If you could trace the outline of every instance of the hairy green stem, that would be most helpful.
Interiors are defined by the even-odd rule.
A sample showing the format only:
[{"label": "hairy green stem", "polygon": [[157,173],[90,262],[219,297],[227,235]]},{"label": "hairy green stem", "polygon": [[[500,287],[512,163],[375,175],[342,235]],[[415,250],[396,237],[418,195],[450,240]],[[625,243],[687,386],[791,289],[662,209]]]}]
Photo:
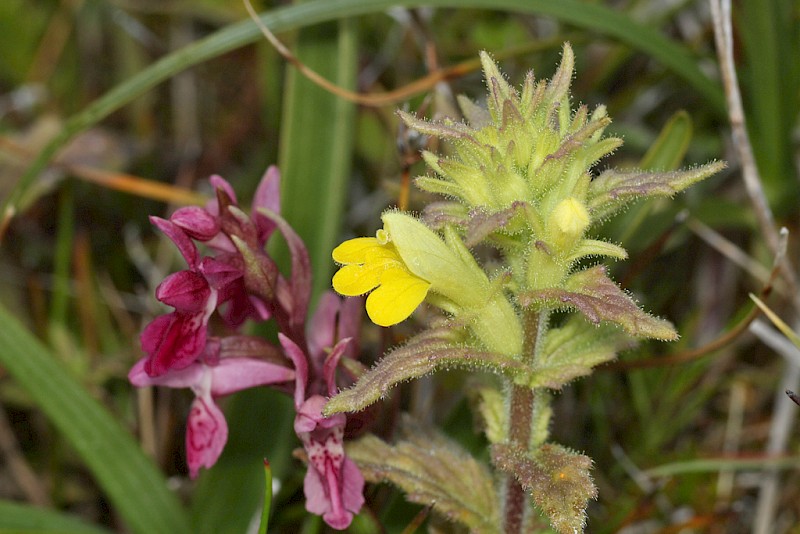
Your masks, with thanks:
[{"label": "hairy green stem", "polygon": [[[509,441],[512,445],[516,445],[524,450],[528,450],[530,446],[532,417],[534,404],[534,391],[527,386],[523,385],[511,384],[510,390],[509,415]],[[506,534],[520,534],[523,530],[527,501],[527,495],[517,479],[512,475],[508,475],[506,479],[506,486],[504,494],[504,529]],[[530,366],[534,363],[539,332],[540,315],[535,311],[525,310],[524,315],[524,338],[522,356],[523,361]]]}]

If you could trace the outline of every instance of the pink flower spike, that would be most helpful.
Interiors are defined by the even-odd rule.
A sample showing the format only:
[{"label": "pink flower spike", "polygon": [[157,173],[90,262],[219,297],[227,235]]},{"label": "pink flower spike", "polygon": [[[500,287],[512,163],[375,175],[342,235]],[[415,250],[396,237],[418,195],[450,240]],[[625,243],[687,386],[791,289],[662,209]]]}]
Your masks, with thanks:
[{"label": "pink flower spike", "polygon": [[201,467],[210,468],[216,463],[226,443],[228,435],[228,428],[223,413],[214,402],[210,395],[197,396],[192,404],[187,422],[186,441],[187,462],[191,478],[196,478]]},{"label": "pink flower spike", "polygon": [[187,233],[192,238],[202,241],[208,241],[218,234],[220,230],[218,220],[204,209],[196,206],[178,208],[170,217],[170,221]]},{"label": "pink flower spike", "polygon": [[204,310],[211,295],[209,284],[205,277],[195,271],[183,270],[167,276],[156,289],[156,298],[160,301],[175,308],[178,312],[187,313],[194,313]]}]

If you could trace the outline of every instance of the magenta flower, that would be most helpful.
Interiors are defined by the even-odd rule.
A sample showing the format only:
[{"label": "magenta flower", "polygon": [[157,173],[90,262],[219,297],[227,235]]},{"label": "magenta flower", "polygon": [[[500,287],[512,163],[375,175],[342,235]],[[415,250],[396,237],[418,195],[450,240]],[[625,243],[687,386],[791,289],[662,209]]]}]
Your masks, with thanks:
[{"label": "magenta flower", "polygon": [[[221,306],[221,316],[233,327],[239,327],[249,318],[265,320],[271,316],[269,308],[260,298],[249,293],[244,282],[244,263],[230,237],[223,232],[224,221],[220,214],[220,198],[236,206],[235,193],[228,182],[218,176],[212,176],[210,180],[218,192],[218,198],[210,202],[206,208],[194,207],[180,208],[167,220],[152,216],[150,221],[172,240],[188,264],[189,269],[171,275],[160,284],[156,291],[156,298],[176,309],[173,312],[156,318],[142,331],[141,344],[148,357],[144,370],[151,376],[159,376],[172,369],[181,369],[193,363],[205,346],[208,322],[213,312]],[[261,211],[266,210],[278,211],[280,175],[276,167],[271,166],[265,174],[253,199],[253,215],[248,227],[241,231],[253,235],[259,248],[263,247],[276,227],[276,223]],[[209,248],[218,252],[215,258],[201,257],[193,240],[204,242]]]},{"label": "magenta flower", "polygon": [[[268,169],[256,192],[250,216],[240,210],[231,185],[218,175],[210,178],[217,197],[204,207],[179,208],[167,221],[153,216],[150,220],[174,242],[189,268],[169,276],[157,287],[156,297],[175,310],[155,319],[142,331],[141,340],[146,356],[129,372],[129,380],[136,386],[158,385],[192,389],[195,395],[187,421],[186,450],[190,475],[194,478],[202,467],[210,468],[218,459],[229,435],[226,421],[215,401],[218,397],[243,389],[294,380],[295,430],[309,458],[304,485],[307,511],[321,516],[331,528],[346,529],[363,505],[364,478],[353,461],[345,455],[343,444],[347,415],[322,416],[327,397],[337,393],[336,371],[340,358],[356,355],[361,306],[354,298],[344,302],[334,293],[323,294],[314,317],[308,321],[311,280],[309,254],[301,238],[278,213],[280,176],[275,166]],[[247,336],[209,337],[208,321],[215,310],[235,329],[249,319],[275,319],[283,351],[265,341]],[[291,275],[285,277],[263,249],[276,229],[283,235],[291,255]],[[200,243],[210,256],[201,256],[196,243]],[[288,356],[295,370],[282,365]]]},{"label": "magenta flower", "polygon": [[[196,477],[201,467],[210,468],[215,464],[221,453],[227,440],[228,428],[223,413],[216,404],[215,399],[235,392],[253,387],[291,381],[295,376],[295,372],[286,367],[254,358],[242,357],[227,357],[221,356],[214,365],[198,361],[193,363],[182,369],[172,369],[160,376],[150,376],[145,369],[147,358],[141,359],[130,371],[128,377],[131,383],[138,387],[158,385],[176,388],[191,388],[195,395],[187,420],[186,443],[187,464],[192,478]],[[209,355],[208,361],[213,361],[214,355]]]},{"label": "magenta flower", "polygon": [[[333,528],[341,530],[347,528],[364,503],[363,490],[365,480],[352,460],[345,455],[343,445],[346,416],[341,413],[328,418],[321,414],[327,400],[323,395],[333,396],[337,391],[335,372],[339,361],[351,344],[353,338],[336,338],[344,331],[353,330],[356,325],[349,313],[357,308],[344,308],[341,300],[335,294],[328,292],[321,297],[319,306],[310,324],[308,339],[311,354],[307,357],[296,343],[283,334],[279,334],[279,340],[286,354],[294,363],[296,372],[295,405],[297,412],[293,428],[303,444],[308,458],[308,468],[304,482],[304,491],[307,511],[322,516],[326,523]],[[307,391],[312,393],[306,398]]]},{"label": "magenta flower", "polygon": [[190,269],[175,273],[167,277],[156,289],[156,297],[161,301],[175,308],[174,312],[155,318],[144,330],[141,335],[141,346],[148,355],[144,365],[145,371],[151,376],[159,376],[172,369],[180,369],[192,364],[205,347],[208,321],[218,303],[218,289],[210,285],[203,273],[202,264],[211,264],[214,260],[199,262],[197,250],[193,242],[175,224],[152,216],[151,221],[165,233],[177,246],[189,265]]},{"label": "magenta flower", "polygon": [[345,455],[343,444],[344,429],[347,419],[342,413],[328,418],[322,416],[322,408],[328,400],[320,395],[313,395],[300,406],[294,424],[295,431],[302,442],[308,457],[309,466],[304,481],[304,492],[306,499],[306,509],[310,512],[322,516],[325,522],[333,528],[343,530],[349,526],[354,514],[358,513],[364,503],[363,491],[364,479],[361,473],[352,460]]}]

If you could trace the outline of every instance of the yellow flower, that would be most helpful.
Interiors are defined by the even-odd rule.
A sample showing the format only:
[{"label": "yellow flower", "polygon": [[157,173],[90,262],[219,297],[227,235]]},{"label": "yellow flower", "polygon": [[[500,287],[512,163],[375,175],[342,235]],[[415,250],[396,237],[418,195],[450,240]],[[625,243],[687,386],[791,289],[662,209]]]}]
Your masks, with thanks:
[{"label": "yellow flower", "polygon": [[343,265],[333,278],[333,287],[339,293],[345,296],[356,296],[371,292],[366,301],[366,310],[371,320],[381,326],[390,326],[405,320],[423,301],[431,285],[429,282],[411,273],[384,231],[380,230],[377,238],[358,238],[346,241],[334,249],[332,253],[333,260]]}]

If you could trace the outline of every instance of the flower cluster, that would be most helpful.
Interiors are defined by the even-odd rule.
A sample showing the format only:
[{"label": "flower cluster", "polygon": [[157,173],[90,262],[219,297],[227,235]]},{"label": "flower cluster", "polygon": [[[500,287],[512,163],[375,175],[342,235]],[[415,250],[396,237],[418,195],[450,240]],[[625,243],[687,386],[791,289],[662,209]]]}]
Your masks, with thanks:
[{"label": "flower cluster", "polygon": [[[354,356],[360,315],[358,305],[345,304],[333,293],[324,295],[312,320],[306,325],[311,286],[308,253],[301,239],[279,215],[280,176],[276,167],[269,168],[257,189],[249,216],[239,208],[232,186],[218,175],[211,178],[217,197],[205,207],[188,207],[177,210],[168,220],[152,217],[150,221],[174,242],[189,268],[168,276],[156,289],[156,298],[174,310],[153,320],[142,332],[141,345],[146,354],[128,373],[131,383],[139,387],[155,385],[191,389],[195,396],[187,419],[186,452],[190,476],[196,477],[201,467],[210,468],[216,463],[228,438],[227,422],[215,399],[248,388],[294,382],[294,396],[297,413],[295,429],[308,455],[308,472],[304,486],[308,511],[321,515],[332,528],[345,529],[362,506],[364,480],[356,465],[344,455],[343,441],[346,416],[323,417],[321,410],[328,396],[337,393],[336,368],[342,355]],[[279,346],[257,337],[241,335],[218,337],[209,334],[209,320],[216,311],[234,331],[249,319],[259,321],[275,319],[279,330]],[[292,272],[289,278],[283,276],[264,247],[276,228],[285,237],[292,255]],[[201,244],[208,255],[202,255],[197,243]]]}]

